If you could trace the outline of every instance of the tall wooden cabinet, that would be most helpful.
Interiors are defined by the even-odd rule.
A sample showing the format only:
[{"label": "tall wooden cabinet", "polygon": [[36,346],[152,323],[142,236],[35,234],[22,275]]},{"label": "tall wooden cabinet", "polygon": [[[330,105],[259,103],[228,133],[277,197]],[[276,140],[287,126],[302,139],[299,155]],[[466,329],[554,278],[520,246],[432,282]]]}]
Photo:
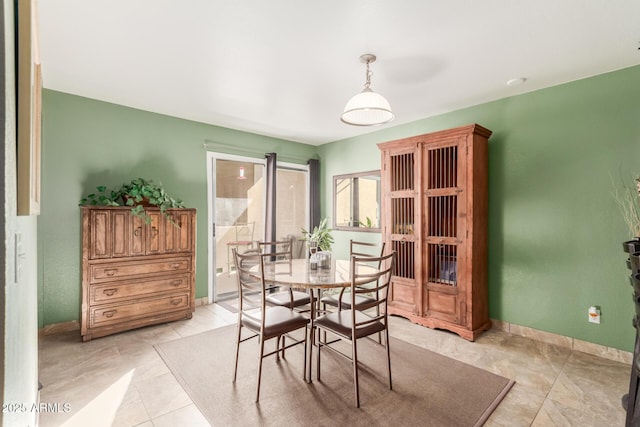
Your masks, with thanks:
[{"label": "tall wooden cabinet", "polygon": [[458,128],[378,144],[381,151],[382,207],[382,234],[387,246],[397,251],[397,261],[393,277],[388,310],[390,314],[400,315],[424,326],[449,330],[472,342],[483,331],[491,327],[488,311],[487,270],[487,177],[488,168],[487,143],[492,131],[475,124]]},{"label": "tall wooden cabinet", "polygon": [[152,221],[147,224],[142,218],[132,215],[129,207],[82,207],[82,293],[81,334],[84,341],[122,331],[153,324],[192,317],[195,306],[195,247],[196,209],[172,209],[167,211],[170,219],[164,216],[158,208],[144,208]]}]

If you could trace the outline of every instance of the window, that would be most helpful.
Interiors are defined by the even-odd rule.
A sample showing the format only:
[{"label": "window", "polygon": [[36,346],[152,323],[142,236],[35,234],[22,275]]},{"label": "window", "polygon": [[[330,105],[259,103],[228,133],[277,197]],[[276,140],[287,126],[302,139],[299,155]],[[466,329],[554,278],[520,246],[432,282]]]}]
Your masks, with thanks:
[{"label": "window", "polygon": [[366,172],[334,176],[334,228],[340,230],[365,231],[380,232],[380,171],[370,171]]}]

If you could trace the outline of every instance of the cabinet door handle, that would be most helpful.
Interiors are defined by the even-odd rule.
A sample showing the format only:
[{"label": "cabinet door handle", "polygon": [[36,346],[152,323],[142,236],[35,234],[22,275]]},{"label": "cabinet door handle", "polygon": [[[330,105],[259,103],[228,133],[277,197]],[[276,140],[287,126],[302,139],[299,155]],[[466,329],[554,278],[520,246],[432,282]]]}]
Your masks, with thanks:
[{"label": "cabinet door handle", "polygon": [[137,227],[134,232],[134,236],[139,237],[141,235],[142,229],[141,227]]},{"label": "cabinet door handle", "polygon": [[182,280],[175,280],[171,282],[171,285],[176,286],[176,287],[182,284]]},{"label": "cabinet door handle", "polygon": [[178,269],[180,266],[180,264],[178,263],[175,263],[171,264],[171,267],[174,269]]},{"label": "cabinet door handle", "polygon": [[105,272],[106,275],[110,277],[114,276],[117,272],[119,270],[115,269],[106,269]]},{"label": "cabinet door handle", "polygon": [[182,300],[180,297],[179,299],[175,299],[171,300],[171,304],[175,306],[179,305],[182,301]]},{"label": "cabinet door handle", "polygon": [[103,290],[103,293],[108,296],[112,296],[117,293],[117,289],[115,288],[111,288]]},{"label": "cabinet door handle", "polygon": [[156,237],[158,234],[158,229],[156,227],[152,227],[152,237]]},{"label": "cabinet door handle", "polygon": [[117,310],[112,310],[108,311],[105,311],[103,314],[105,317],[110,318],[114,316],[117,312]]}]

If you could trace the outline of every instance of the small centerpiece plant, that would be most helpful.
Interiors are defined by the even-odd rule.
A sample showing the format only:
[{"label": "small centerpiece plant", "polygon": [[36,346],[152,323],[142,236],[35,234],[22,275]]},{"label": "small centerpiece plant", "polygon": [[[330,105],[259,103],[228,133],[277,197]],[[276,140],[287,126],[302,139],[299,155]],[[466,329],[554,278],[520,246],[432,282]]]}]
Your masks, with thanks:
[{"label": "small centerpiece plant", "polygon": [[146,223],[151,223],[151,218],[145,213],[144,206],[156,206],[160,208],[161,213],[171,220],[171,218],[166,212],[167,209],[174,208],[184,208],[183,202],[170,196],[164,189],[161,184],[158,184],[151,180],[140,178],[136,178],[116,189],[110,189],[105,186],[96,186],[97,192],[89,194],[79,201],[79,206],[130,206],[132,209],[132,214],[140,217],[144,219]]},{"label": "small centerpiece plant", "polygon": [[323,218],[320,222],[318,226],[315,226],[311,232],[310,232],[302,228],[303,240],[306,241],[313,241],[317,242],[318,248],[323,251],[327,251],[331,250],[331,246],[334,241],[332,235],[331,236],[332,229],[329,228],[327,224],[327,218]]}]

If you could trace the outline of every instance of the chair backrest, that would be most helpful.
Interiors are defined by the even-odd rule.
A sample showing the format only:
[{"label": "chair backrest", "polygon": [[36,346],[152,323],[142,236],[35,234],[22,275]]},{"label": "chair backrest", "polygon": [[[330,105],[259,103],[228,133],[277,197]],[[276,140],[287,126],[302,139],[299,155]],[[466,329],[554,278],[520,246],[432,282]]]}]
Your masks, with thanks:
[{"label": "chair backrest", "polygon": [[380,244],[350,240],[350,257],[354,256],[361,257],[381,257],[384,253],[385,246],[385,242]]},{"label": "chair backrest", "polygon": [[[361,258],[366,257],[372,258],[367,262],[373,266],[380,267],[380,262],[379,258],[383,256],[385,247],[385,241],[380,244],[350,240],[350,258],[354,256]],[[364,260],[359,262],[365,262]]]},{"label": "chair backrest", "polygon": [[[389,288],[396,258],[396,251],[377,257],[364,256],[366,257],[351,256],[351,263],[352,278],[351,287],[351,303],[352,311],[358,304],[358,310],[362,311],[372,308],[377,308],[375,311],[376,315],[370,318],[374,321],[386,318],[388,295]],[[356,297],[360,294],[375,295],[368,304],[356,301]],[[372,264],[377,264],[377,268],[372,266]]]},{"label": "chair backrest", "polygon": [[261,254],[270,255],[269,260],[277,262],[287,262],[291,263],[293,257],[292,246],[292,242],[289,240],[283,240],[285,241],[258,242],[258,247]]},{"label": "chair backrest", "polygon": [[252,242],[254,234],[255,226],[255,222],[249,222],[245,223],[237,223],[234,225],[235,231],[235,240],[245,242]]},{"label": "chair backrest", "polygon": [[247,311],[254,310],[258,308],[264,309],[265,305],[264,296],[264,281],[257,278],[258,275],[262,276],[261,255],[257,250],[251,250],[241,254],[236,248],[232,249],[236,273],[238,289],[239,311],[242,315]]}]

